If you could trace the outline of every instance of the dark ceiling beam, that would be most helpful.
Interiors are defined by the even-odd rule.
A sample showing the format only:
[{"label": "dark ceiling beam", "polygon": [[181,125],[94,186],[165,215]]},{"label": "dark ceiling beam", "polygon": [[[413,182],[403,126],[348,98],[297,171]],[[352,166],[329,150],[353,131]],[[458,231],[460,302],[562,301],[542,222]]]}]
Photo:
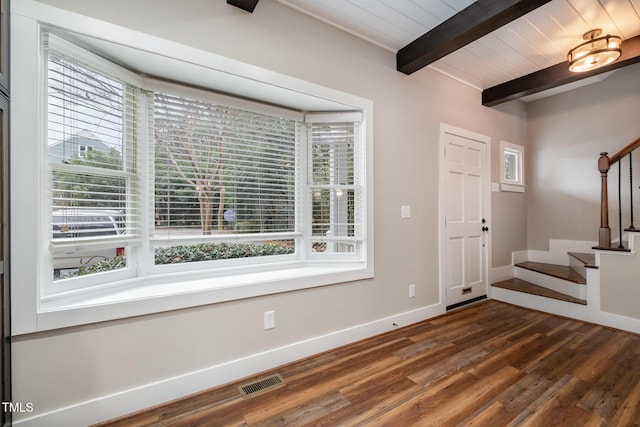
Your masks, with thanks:
[{"label": "dark ceiling beam", "polygon": [[623,41],[621,45],[622,53],[619,59],[611,64],[588,72],[576,73],[569,71],[569,62],[564,62],[484,90],[482,94],[482,104],[489,107],[543,91],[617,69],[640,62],[640,35]]},{"label": "dark ceiling beam", "polygon": [[233,5],[250,13],[253,13],[254,10],[257,5],[259,0],[227,0],[227,4]]},{"label": "dark ceiling beam", "polygon": [[399,50],[397,54],[397,70],[406,74],[410,74],[451,53],[514,20],[547,3],[552,0],[478,0],[452,17]]}]

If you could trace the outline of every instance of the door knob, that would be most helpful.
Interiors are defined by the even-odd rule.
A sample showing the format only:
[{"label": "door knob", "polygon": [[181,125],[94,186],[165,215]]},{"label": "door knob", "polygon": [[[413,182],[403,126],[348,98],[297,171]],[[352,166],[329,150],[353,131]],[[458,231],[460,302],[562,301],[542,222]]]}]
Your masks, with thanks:
[{"label": "door knob", "polygon": [[487,232],[489,229],[488,227],[484,226],[483,225],[482,230],[483,232]]}]

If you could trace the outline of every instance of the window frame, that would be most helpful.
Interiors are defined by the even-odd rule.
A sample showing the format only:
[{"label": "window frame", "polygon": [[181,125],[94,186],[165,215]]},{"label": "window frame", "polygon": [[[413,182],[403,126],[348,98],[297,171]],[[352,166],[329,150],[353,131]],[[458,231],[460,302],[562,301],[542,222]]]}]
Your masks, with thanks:
[{"label": "window frame", "polygon": [[89,145],[81,144],[79,145],[78,146],[78,156],[82,158],[86,158],[88,152],[93,150],[94,147]]},{"label": "window frame", "polygon": [[[90,275],[58,280],[44,286],[44,296],[53,297],[62,292],[73,290],[89,294],[95,286],[107,286],[115,281],[129,278],[133,281],[142,280],[148,275],[163,275],[178,272],[188,274],[204,271],[216,276],[234,275],[234,269],[250,267],[271,266],[294,261],[310,263],[313,259],[338,262],[349,261],[359,262],[363,255],[359,250],[352,254],[337,253],[325,254],[315,254],[306,247],[312,242],[310,216],[305,214],[308,207],[301,195],[314,185],[305,183],[304,177],[309,174],[311,158],[302,155],[311,145],[309,128],[316,123],[330,123],[334,121],[362,120],[362,114],[353,112],[337,113],[301,114],[287,110],[269,107],[267,113],[273,117],[288,116],[296,120],[298,130],[296,140],[296,169],[301,169],[296,174],[296,229],[290,232],[272,233],[256,233],[225,235],[211,235],[194,237],[160,238],[153,229],[152,220],[155,207],[154,165],[155,139],[153,135],[153,110],[150,106],[150,98],[156,93],[163,93],[221,105],[237,109],[235,98],[227,95],[222,102],[215,94],[195,88],[190,88],[174,82],[170,83],[155,79],[151,90],[144,79],[138,80],[138,76],[131,77],[126,69],[120,70],[118,65],[46,32],[46,37],[65,45],[67,55],[74,62],[76,56],[94,69],[102,67],[112,72],[105,72],[103,76],[119,78],[126,84],[131,85],[147,99],[136,112],[138,127],[143,123],[149,123],[145,140],[139,140],[136,157],[139,161],[131,168],[139,171],[134,174],[117,170],[105,170],[105,176],[124,176],[134,187],[140,187],[140,192],[151,196],[139,202],[147,212],[147,216],[137,215],[133,230],[150,230],[141,239],[150,243],[147,247],[140,245],[137,231],[133,238],[126,236],[112,239],[125,245],[127,257],[132,259],[124,268]],[[162,246],[185,245],[194,245],[202,243],[249,242],[267,238],[276,239],[281,238],[294,239],[298,248],[293,254],[272,256],[205,261],[190,263],[156,265],[153,261],[153,252]],[[95,241],[49,242],[55,257],[57,247],[68,248],[100,248],[109,246],[109,241]],[[264,113],[262,103],[244,102],[242,111]],[[59,165],[48,162],[44,167],[52,170],[69,169],[70,165]],[[49,52],[45,48],[42,53],[45,61]],[[140,270],[134,266],[141,264],[146,266]],[[216,270],[227,270],[224,274]],[[359,122],[354,129],[360,129]],[[308,219],[300,221],[301,216]],[[53,190],[47,188],[48,194]]]},{"label": "window frame", "polygon": [[[11,267],[14,274],[14,333],[20,334],[170,310],[371,278],[374,272],[373,253],[373,170],[372,129],[373,103],[369,100],[259,68],[210,53],[87,17],[78,17],[65,11],[29,0],[25,0],[14,9],[15,17],[12,32],[21,36],[11,38],[17,47],[12,50],[13,75],[12,122],[12,153],[16,162],[37,159],[31,166],[12,170],[12,192],[19,195],[21,188],[36,188],[34,192],[12,201],[12,213],[14,258]],[[41,209],[30,209],[46,196],[46,173],[36,166],[47,162],[40,144],[19,144],[19,141],[41,141],[45,134],[46,120],[41,108],[44,90],[40,71],[42,62],[39,43],[41,32],[54,28],[88,41],[96,40],[127,49],[131,52],[140,51],[163,58],[163,67],[156,76],[170,79],[188,65],[206,71],[209,81],[219,81],[243,89],[259,85],[265,89],[257,91],[265,96],[263,101],[308,111],[305,106],[331,104],[344,111],[357,110],[362,113],[364,202],[362,258],[358,260],[310,259],[307,254],[271,265],[246,263],[241,274],[226,275],[231,267],[218,268],[214,271],[203,268],[190,271],[187,278],[178,268],[170,272],[156,272],[143,265],[139,266],[142,276],[133,278],[114,271],[108,284],[96,279],[90,289],[69,287],[54,294],[46,294],[42,278],[48,276],[52,258],[46,244],[50,225]],[[140,248],[149,244],[142,229]],[[34,111],[39,115],[38,125],[33,127]],[[238,103],[252,102],[242,98],[246,94],[239,94]],[[33,286],[16,286],[15,283],[33,283]],[[211,87],[210,89],[230,92],[224,88]],[[34,253],[37,268],[33,269]],[[149,87],[158,82],[148,81]],[[40,82],[34,88],[33,80]]]},{"label": "window frame", "polygon": [[[501,167],[500,174],[501,191],[508,192],[525,192],[525,167],[524,169],[525,161],[524,157],[525,155],[525,148],[520,145],[501,140],[500,143],[500,153],[501,159],[500,163]],[[515,155],[516,159],[516,167],[518,176],[516,180],[508,179],[506,175],[506,164],[505,157],[507,153]]]},{"label": "window frame", "polygon": [[[48,109],[44,108],[40,122],[46,123],[43,132],[46,143],[42,143],[43,148],[48,150],[39,157],[46,160],[39,167],[46,172],[45,197],[48,203],[41,206],[45,215],[52,211],[53,191],[49,178],[55,172],[83,174],[123,180],[127,189],[125,196],[125,228],[127,232],[116,236],[88,238],[77,241],[73,239],[49,240],[49,253],[45,256],[54,268],[56,254],[61,254],[81,247],[87,250],[112,249],[115,253],[118,247],[126,248],[138,245],[140,238],[139,216],[137,212],[140,204],[137,188],[139,180],[136,170],[138,166],[135,161],[139,149],[133,132],[127,129],[131,127],[139,127],[139,123],[129,123],[123,118],[122,131],[122,164],[120,168],[94,168],[85,166],[50,162],[48,153],[49,125]],[[100,76],[119,81],[123,84],[122,105],[122,117],[131,113],[133,97],[137,98],[138,87],[144,83],[142,78],[130,71],[87,50],[44,30],[39,36],[42,41],[39,53],[43,69],[41,86],[43,91],[41,98],[48,97],[48,62],[50,53],[68,58]],[[136,277],[134,272],[130,267],[104,272],[103,278],[87,276],[49,282],[45,279],[46,284],[39,289],[43,300],[67,292],[93,288],[109,281],[115,282]],[[131,264],[138,262],[136,251],[129,251]],[[51,231],[50,216],[42,220],[47,222],[47,230]]]},{"label": "window frame", "polygon": [[[363,175],[360,171],[365,167],[362,163],[363,159],[358,150],[361,145],[362,131],[361,126],[362,116],[360,112],[353,112],[344,114],[328,113],[310,113],[305,116],[305,121],[308,125],[307,130],[307,137],[311,139],[312,127],[318,124],[339,124],[345,122],[354,123],[354,166],[354,180],[353,184],[331,183],[324,185],[319,185],[313,182],[313,163],[312,154],[308,153],[307,183],[306,194],[308,199],[307,206],[308,215],[312,214],[312,203],[315,191],[327,190],[333,192],[353,191],[356,199],[360,196],[364,186]],[[354,219],[354,237],[347,236],[323,239],[313,235],[313,231],[309,230],[308,242],[304,245],[308,249],[314,241],[319,242],[325,241],[327,245],[353,244],[355,248],[353,253],[325,251],[321,252],[314,252],[308,255],[310,260],[339,260],[350,259],[357,260],[362,254],[364,237],[362,227],[355,227],[358,220],[362,221],[365,214],[359,211],[361,204],[355,203]],[[307,148],[313,145],[314,141],[308,141]],[[306,223],[311,223],[310,218]]]},{"label": "window frame", "polygon": [[[263,114],[276,115],[299,122],[305,117],[301,114],[289,110],[268,106],[264,106],[248,102],[224,95],[204,91],[154,79],[150,82],[145,81],[143,89],[149,93],[161,92],[176,96],[194,99],[200,101],[223,105],[238,109],[257,112]],[[179,244],[191,242],[195,239],[184,237],[176,237],[162,238],[151,232],[148,238],[154,244]],[[274,233],[265,233],[265,236],[269,236],[275,239],[284,239],[297,238],[301,235],[299,215],[296,214],[295,225],[295,230],[291,231]],[[246,234],[233,234],[235,241],[246,241],[255,240],[255,236],[262,238],[258,233],[250,233]],[[205,238],[201,237],[197,240],[205,240],[213,243],[220,241],[228,240],[228,237],[212,235]],[[296,192],[302,183],[300,175],[296,172]],[[154,147],[150,144],[146,149],[149,157],[153,156]],[[301,160],[300,147],[296,147],[296,164]],[[295,209],[299,212],[299,198],[296,194]],[[153,167],[148,172],[153,175]],[[149,192],[153,193],[154,189],[150,187]],[[154,207],[154,202],[149,205]],[[150,128],[147,132],[153,132]]]}]

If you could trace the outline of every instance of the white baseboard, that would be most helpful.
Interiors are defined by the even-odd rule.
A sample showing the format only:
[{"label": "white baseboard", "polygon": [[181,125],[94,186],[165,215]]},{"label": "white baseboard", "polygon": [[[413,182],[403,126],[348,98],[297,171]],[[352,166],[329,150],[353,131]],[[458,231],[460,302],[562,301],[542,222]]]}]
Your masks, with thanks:
[{"label": "white baseboard", "polygon": [[446,309],[444,304],[435,304],[330,333],[213,366],[101,397],[85,401],[49,412],[21,419],[15,419],[12,425],[21,427],[78,426],[85,426],[130,413],[230,382],[337,347],[395,329],[394,323],[399,326],[404,326],[419,322],[445,313]]},{"label": "white baseboard", "polygon": [[514,265],[518,263],[524,262],[529,260],[529,251],[527,250],[519,250],[521,251],[516,251],[512,253],[512,264]]},{"label": "white baseboard", "polygon": [[531,250],[526,250],[515,252],[513,254],[514,263],[526,261],[548,263],[560,265],[569,265],[569,257],[568,252],[594,253],[592,247],[598,244],[597,242],[589,241],[577,241],[569,240],[551,239],[549,242],[549,251]]},{"label": "white baseboard", "polygon": [[616,314],[601,311],[597,302],[589,302],[587,306],[551,299],[495,287],[492,290],[492,299],[531,309],[549,313],[578,320],[597,324],[635,333],[640,333],[640,319],[632,318]]},{"label": "white baseboard", "polygon": [[514,265],[505,265],[507,266],[495,267],[490,270],[490,281],[489,285],[496,282],[509,279],[515,276]]},{"label": "white baseboard", "polygon": [[587,319],[588,321],[602,325],[614,328],[631,332],[636,334],[640,334],[640,320],[638,319],[632,318],[617,314],[600,311],[598,311],[594,316]]}]

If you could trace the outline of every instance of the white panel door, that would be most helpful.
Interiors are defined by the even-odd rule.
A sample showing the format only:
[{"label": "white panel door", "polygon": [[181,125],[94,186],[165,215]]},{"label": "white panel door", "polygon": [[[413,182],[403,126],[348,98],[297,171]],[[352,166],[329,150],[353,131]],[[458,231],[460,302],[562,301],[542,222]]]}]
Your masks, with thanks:
[{"label": "white panel door", "polygon": [[487,295],[487,238],[488,224],[486,220],[485,192],[488,177],[487,164],[487,143],[468,136],[474,134],[461,135],[448,131],[443,133],[444,145],[444,170],[442,194],[441,198],[444,218],[442,277],[445,283],[446,305],[449,306]]}]

